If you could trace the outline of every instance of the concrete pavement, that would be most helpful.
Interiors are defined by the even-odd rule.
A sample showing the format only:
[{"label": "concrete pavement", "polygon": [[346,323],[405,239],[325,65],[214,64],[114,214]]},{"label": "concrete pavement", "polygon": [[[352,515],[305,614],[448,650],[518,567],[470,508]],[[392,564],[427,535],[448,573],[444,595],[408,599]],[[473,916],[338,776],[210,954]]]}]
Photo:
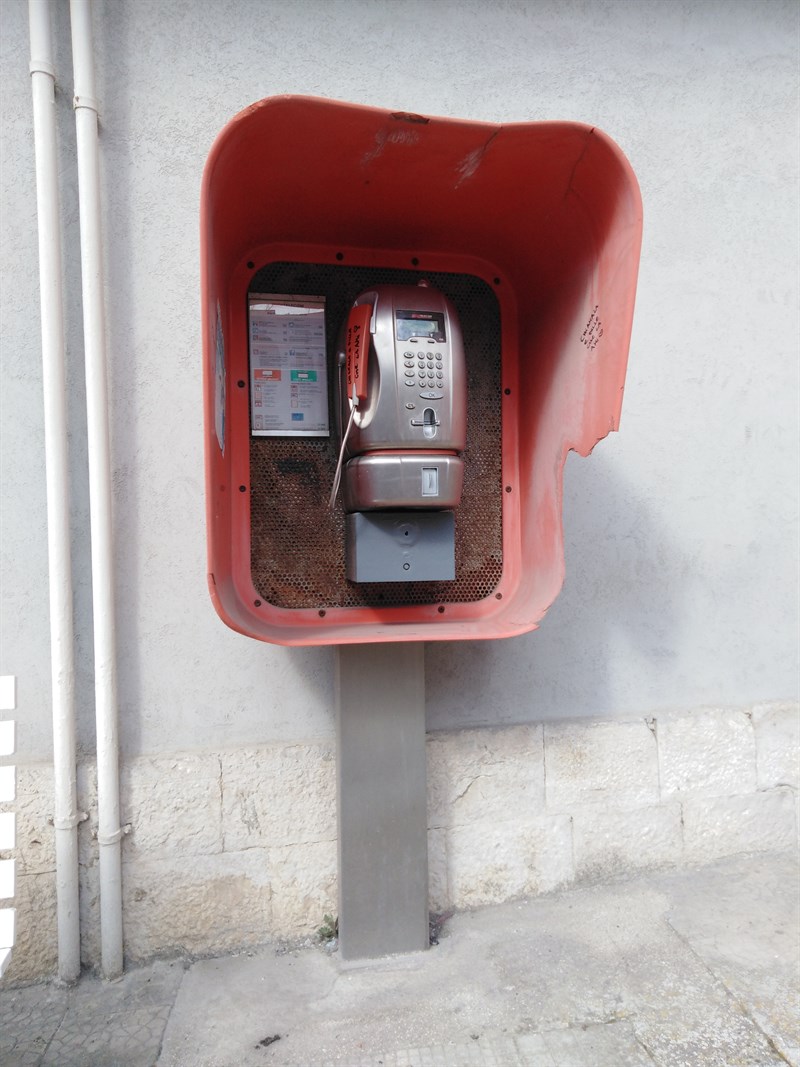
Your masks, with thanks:
[{"label": "concrete pavement", "polygon": [[800,895],[797,853],[765,853],[734,857],[700,869],[655,872],[611,884],[589,886],[458,915],[447,921],[440,944],[423,953],[349,965],[321,946],[266,946],[234,956],[198,961],[161,961],[129,971],[119,982],[106,983],[87,975],[71,990],[44,985],[0,992],[0,1066],[52,1064],[61,1067],[198,1067],[362,1065],[366,1067],[455,1067],[493,1064],[502,1067],[719,1067],[800,1064]]}]

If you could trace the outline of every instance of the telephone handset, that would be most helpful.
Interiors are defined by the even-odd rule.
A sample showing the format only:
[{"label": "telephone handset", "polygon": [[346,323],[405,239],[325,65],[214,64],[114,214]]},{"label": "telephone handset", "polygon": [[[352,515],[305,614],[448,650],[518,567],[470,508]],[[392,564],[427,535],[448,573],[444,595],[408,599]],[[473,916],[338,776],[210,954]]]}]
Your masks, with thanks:
[{"label": "telephone handset", "polygon": [[[340,458],[346,512],[398,509],[447,509],[459,505],[463,482],[463,453],[466,443],[466,376],[462,336],[455,308],[443,294],[424,283],[417,286],[381,285],[359,295],[352,306],[338,347],[339,377],[338,420],[342,444]],[[338,471],[332,501],[338,488]]]},{"label": "telephone handset", "polygon": [[370,342],[370,322],[373,310],[369,304],[361,304],[352,308],[349,315],[346,330],[346,382],[348,399],[356,401],[356,406],[367,399],[367,373]]}]

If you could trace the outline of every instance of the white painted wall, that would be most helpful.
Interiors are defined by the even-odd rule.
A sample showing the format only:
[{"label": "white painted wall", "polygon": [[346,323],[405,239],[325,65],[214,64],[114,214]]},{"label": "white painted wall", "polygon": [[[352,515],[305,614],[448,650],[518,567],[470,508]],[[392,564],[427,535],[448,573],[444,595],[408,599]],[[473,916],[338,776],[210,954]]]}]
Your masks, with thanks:
[{"label": "white painted wall", "polygon": [[[588,461],[571,456],[566,473],[566,587],[538,632],[504,642],[430,644],[426,659],[431,727],[591,716],[615,717],[711,702],[742,705],[797,696],[797,335],[797,7],[787,0],[549,2],[373,0],[95,0],[95,24],[102,135],[114,456],[122,736],[127,756],[333,735],[332,651],[269,647],[235,635],[217,619],[206,592],[200,373],[198,212],[202,168],[214,137],[229,118],[252,101],[280,92],[307,93],[411,111],[493,121],[573,119],[597,124],[619,142],[639,176],[645,207],[645,239],[621,433],[602,443]],[[19,676],[19,761],[50,757],[46,549],[34,179],[26,2],[8,0],[0,6],[3,234],[0,315],[3,373],[2,671]],[[77,212],[67,3],[56,0],[65,226],[81,749],[93,748],[87,480],[83,417]]]}]

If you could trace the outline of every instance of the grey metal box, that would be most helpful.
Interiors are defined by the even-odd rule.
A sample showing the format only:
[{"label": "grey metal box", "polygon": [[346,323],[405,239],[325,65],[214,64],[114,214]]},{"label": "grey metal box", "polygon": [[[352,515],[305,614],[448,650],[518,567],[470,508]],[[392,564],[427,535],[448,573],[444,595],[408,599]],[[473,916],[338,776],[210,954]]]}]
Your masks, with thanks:
[{"label": "grey metal box", "polygon": [[348,580],[355,582],[409,582],[455,580],[455,525],[453,511],[407,511],[355,512],[346,515],[346,572]]}]

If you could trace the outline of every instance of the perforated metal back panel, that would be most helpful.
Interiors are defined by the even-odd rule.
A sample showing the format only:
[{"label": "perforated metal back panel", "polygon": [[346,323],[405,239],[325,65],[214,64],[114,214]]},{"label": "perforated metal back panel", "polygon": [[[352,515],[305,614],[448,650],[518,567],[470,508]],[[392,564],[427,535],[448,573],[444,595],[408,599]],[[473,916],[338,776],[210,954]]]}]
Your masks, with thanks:
[{"label": "perforated metal back panel", "polygon": [[[300,263],[272,263],[260,270],[252,279],[250,292],[325,295],[330,392],[331,439],[250,437],[251,532],[251,569],[254,586],[265,601],[285,609],[473,602],[490,595],[502,574],[501,388],[499,305],[489,285],[471,275]],[[334,404],[334,358],[338,331],[357,294],[379,283],[415,284],[423,277],[452,300],[462,324],[468,377],[468,419],[464,487],[461,506],[456,510],[456,579],[448,582],[350,584],[345,577],[344,516],[340,499],[334,511],[327,509],[338,453]]]}]

